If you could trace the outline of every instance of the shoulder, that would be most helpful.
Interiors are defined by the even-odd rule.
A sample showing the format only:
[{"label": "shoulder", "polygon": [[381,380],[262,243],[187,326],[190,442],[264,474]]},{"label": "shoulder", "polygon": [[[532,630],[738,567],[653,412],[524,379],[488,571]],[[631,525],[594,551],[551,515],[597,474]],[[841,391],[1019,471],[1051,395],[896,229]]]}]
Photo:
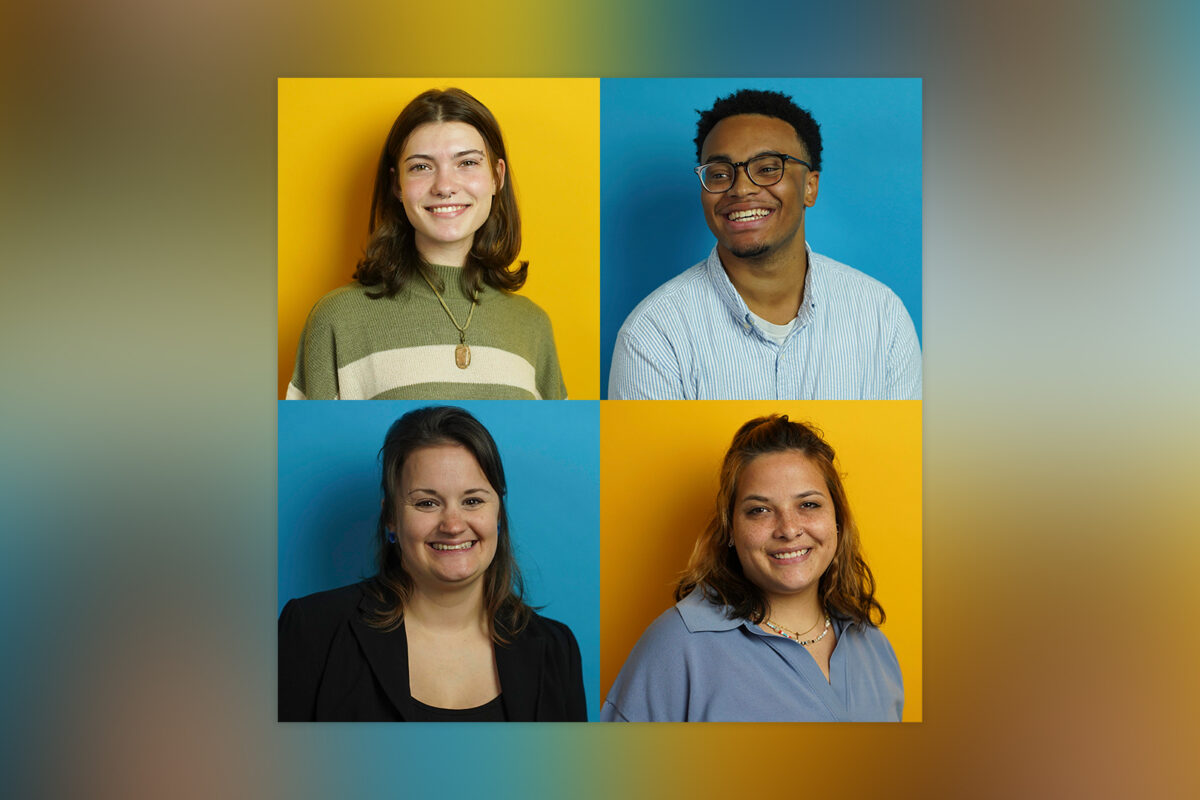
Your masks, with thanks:
[{"label": "shoulder", "polygon": [[624,327],[630,330],[641,322],[683,316],[698,306],[704,299],[712,294],[712,288],[706,272],[706,262],[700,262],[659,286],[642,300],[627,317]]},{"label": "shoulder", "polygon": [[650,624],[632,649],[609,693],[602,708],[601,719],[608,721],[683,721],[688,718],[689,698],[698,685],[697,680],[703,670],[702,664],[713,657],[710,647],[712,632],[690,630],[677,606],[666,610]]},{"label": "shoulder", "polygon": [[549,324],[549,315],[537,303],[525,296],[488,288],[483,301],[499,308],[503,308],[507,313],[524,321],[534,323]]},{"label": "shoulder", "polygon": [[811,251],[811,266],[816,274],[833,291],[854,297],[885,303],[900,303],[899,298],[892,289],[880,281],[855,268],[831,258]]},{"label": "shoulder", "polygon": [[334,627],[359,613],[359,609],[367,595],[367,581],[316,593],[290,600],[285,606],[280,615],[280,626],[286,626],[289,622],[302,624],[312,628]]},{"label": "shoulder", "polygon": [[323,322],[348,315],[366,308],[374,301],[366,295],[367,288],[357,282],[353,282],[337,288],[329,292],[315,303],[309,316],[309,324]]},{"label": "shoulder", "polygon": [[899,664],[893,648],[886,636],[880,629],[872,625],[860,624],[847,624],[840,636],[841,641],[853,646],[857,658],[867,664],[875,664],[878,669],[899,674]]},{"label": "shoulder", "polygon": [[540,641],[557,650],[566,651],[578,650],[576,639],[570,628],[562,622],[531,612],[530,620],[517,638],[527,642]]},{"label": "shoulder", "polygon": [[680,655],[694,645],[699,631],[694,631],[689,628],[679,607],[673,606],[662,613],[648,626],[630,654],[630,661],[641,667],[671,664],[678,664]]}]

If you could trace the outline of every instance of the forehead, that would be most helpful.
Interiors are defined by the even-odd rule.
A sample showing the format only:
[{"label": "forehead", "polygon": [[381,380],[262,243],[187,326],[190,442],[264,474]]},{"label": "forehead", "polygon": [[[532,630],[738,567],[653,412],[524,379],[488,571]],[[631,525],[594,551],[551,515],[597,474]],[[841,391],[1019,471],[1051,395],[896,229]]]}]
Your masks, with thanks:
[{"label": "forehead", "polygon": [[477,129],[468,123],[456,121],[426,123],[415,128],[405,141],[401,154],[402,158],[415,154],[433,155],[443,151],[452,153],[475,149],[487,153],[487,148],[483,137]]},{"label": "forehead", "polygon": [[418,448],[408,455],[403,464],[401,479],[403,483],[435,481],[441,480],[476,479],[483,477],[483,472],[473,454],[461,445],[448,443]]},{"label": "forehead", "polygon": [[799,451],[791,450],[758,456],[746,464],[741,474],[737,495],[741,497],[750,494],[781,494],[789,496],[799,492],[815,489],[827,493],[826,481],[823,474],[815,462]]},{"label": "forehead", "polygon": [[755,114],[742,114],[728,117],[717,123],[705,139],[702,149],[702,160],[707,161],[714,157],[722,157],[737,161],[742,161],[764,152],[779,152],[807,159],[807,152],[791,124],[779,118]]}]

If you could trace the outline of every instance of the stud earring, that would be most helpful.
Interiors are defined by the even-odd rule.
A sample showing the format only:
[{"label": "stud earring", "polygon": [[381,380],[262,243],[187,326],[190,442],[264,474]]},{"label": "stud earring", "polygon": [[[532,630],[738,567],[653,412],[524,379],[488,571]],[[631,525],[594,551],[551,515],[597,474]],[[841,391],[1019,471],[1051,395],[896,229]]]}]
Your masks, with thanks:
[{"label": "stud earring", "polygon": [[390,529],[386,531],[386,537],[387,541],[391,544],[395,544],[397,541],[397,537],[396,532]]}]

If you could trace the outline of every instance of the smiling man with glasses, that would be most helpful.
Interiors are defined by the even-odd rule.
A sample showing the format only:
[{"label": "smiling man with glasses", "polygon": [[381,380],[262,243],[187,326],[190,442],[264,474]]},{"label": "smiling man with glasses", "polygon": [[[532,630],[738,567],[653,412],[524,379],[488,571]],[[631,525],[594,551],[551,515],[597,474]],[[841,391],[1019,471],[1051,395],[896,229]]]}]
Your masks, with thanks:
[{"label": "smiling man with glasses", "polygon": [[816,120],[783,93],[745,89],[719,100],[699,117],[696,140],[701,199],[707,224],[718,242],[707,259],[656,289],[629,314],[617,337],[609,383],[610,399],[919,399],[921,395],[921,352],[911,319],[902,302],[887,286],[852,268],[811,251],[805,240],[804,211],[816,203],[821,166],[821,134]]}]

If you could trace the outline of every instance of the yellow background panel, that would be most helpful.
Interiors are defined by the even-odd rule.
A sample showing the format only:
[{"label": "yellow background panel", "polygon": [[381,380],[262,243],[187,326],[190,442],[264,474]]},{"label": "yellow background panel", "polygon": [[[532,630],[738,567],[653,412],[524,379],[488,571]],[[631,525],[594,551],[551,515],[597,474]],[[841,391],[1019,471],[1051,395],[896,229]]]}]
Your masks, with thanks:
[{"label": "yellow background panel", "polygon": [[882,628],[897,653],[905,684],[904,721],[922,720],[922,472],[921,402],[854,401],[778,402],[613,401],[601,403],[601,687],[606,695],[630,650],[649,623],[674,603],[672,591],[696,540],[713,514],[721,461],[738,427],[750,418],[777,412],[818,427],[837,454],[837,465],[859,525],[865,556],[877,579],[877,596],[889,617]]},{"label": "yellow background panel", "polygon": [[550,315],[567,391],[572,399],[599,399],[599,81],[595,79],[298,79],[278,80],[278,397],[284,397],[304,322],[315,301],[329,291],[348,282],[365,247],[375,169],[384,141],[396,116],[416,95],[430,88],[460,87],[490,108],[500,124],[508,152],[508,177],[513,181],[522,218],[523,245],[519,258],[530,262],[529,277],[521,293],[536,302]]}]

